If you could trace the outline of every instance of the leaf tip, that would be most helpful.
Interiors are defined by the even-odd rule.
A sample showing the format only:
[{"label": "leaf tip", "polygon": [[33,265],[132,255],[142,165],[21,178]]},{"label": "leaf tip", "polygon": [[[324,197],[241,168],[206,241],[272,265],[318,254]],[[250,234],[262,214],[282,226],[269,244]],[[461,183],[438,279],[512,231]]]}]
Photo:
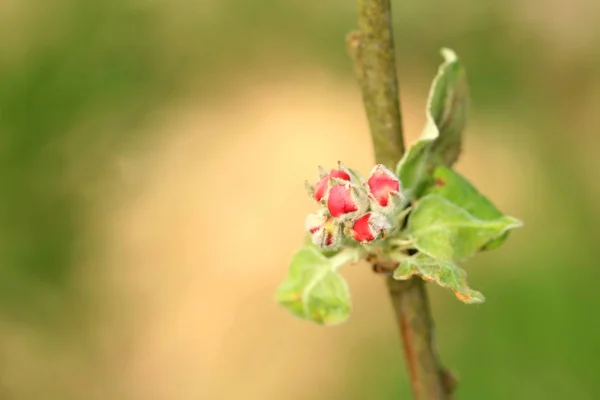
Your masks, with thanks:
[{"label": "leaf tip", "polygon": [[523,221],[513,217],[507,217],[509,222],[509,229],[513,229],[520,228],[524,226],[524,222]]},{"label": "leaf tip", "polygon": [[456,54],[452,49],[444,47],[440,51],[440,52],[444,59],[447,63],[451,63],[457,61],[458,59],[457,55]]},{"label": "leaf tip", "polygon": [[460,292],[456,291],[455,294],[458,299],[463,302],[467,304],[479,304],[485,302],[485,298],[482,293],[475,290],[470,290],[467,292]]}]

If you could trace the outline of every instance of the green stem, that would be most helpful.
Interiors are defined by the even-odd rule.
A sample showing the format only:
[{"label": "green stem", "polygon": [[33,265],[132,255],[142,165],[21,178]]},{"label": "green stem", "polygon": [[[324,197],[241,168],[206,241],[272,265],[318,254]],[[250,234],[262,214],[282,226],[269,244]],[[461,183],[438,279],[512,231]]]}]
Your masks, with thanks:
[{"label": "green stem", "polygon": [[[390,0],[358,0],[358,31],[351,32],[347,38],[348,48],[354,60],[354,66],[361,90],[372,137],[376,161],[394,170],[395,165],[404,153],[404,145],[392,31]],[[417,277],[404,281],[397,281],[388,275],[387,284],[394,308],[396,319],[401,331],[406,361],[410,375],[414,398],[420,400],[446,400],[451,398],[453,379],[441,366],[435,348],[432,320],[424,281]]]},{"label": "green stem", "polygon": [[360,248],[349,248],[343,250],[339,253],[332,257],[330,260],[334,266],[334,270],[338,271],[337,270],[342,267],[350,263],[358,262],[362,258],[364,251]]},{"label": "green stem", "polygon": [[399,103],[398,85],[395,68],[396,68],[391,22],[390,0],[358,0],[358,6],[359,10],[358,23],[359,30],[349,35],[349,45],[354,57],[355,67],[361,88],[373,142],[376,160],[381,163],[393,169],[404,151],[404,144],[402,132],[402,121]]}]

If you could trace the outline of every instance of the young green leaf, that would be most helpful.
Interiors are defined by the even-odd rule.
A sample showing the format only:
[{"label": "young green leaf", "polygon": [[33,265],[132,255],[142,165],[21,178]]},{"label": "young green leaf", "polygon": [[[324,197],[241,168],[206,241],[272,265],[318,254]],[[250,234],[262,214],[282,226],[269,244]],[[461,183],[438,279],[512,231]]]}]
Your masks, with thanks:
[{"label": "young green leaf", "polygon": [[459,260],[467,258],[475,253],[488,243],[504,234],[508,230],[522,226],[521,222],[514,218],[506,216],[488,220],[484,220],[477,218],[463,208],[453,203],[449,200],[437,194],[430,194],[420,199],[409,218],[407,230],[416,247],[419,251],[439,260]]},{"label": "young green leaf", "polygon": [[[462,208],[476,218],[487,221],[500,218],[504,215],[465,178],[457,172],[445,166],[441,165],[435,169],[431,183],[424,191],[423,195],[432,194],[437,194],[447,199]],[[505,233],[485,244],[482,250],[488,250],[499,247],[508,237],[509,231]]]},{"label": "young green leaf", "polygon": [[419,139],[408,150],[398,164],[396,171],[409,197],[418,199],[424,180],[429,176],[436,165],[442,164],[450,166],[456,161],[461,149],[461,136],[465,125],[468,102],[468,90],[465,71],[454,52],[449,49],[441,49],[444,61],[440,67],[430,90],[426,111],[426,126]]},{"label": "young green leaf", "polygon": [[283,283],[278,287],[275,298],[277,302],[281,304],[296,316],[324,325],[334,325],[345,321],[349,316],[351,307],[349,291],[345,279],[335,271],[340,266],[357,258],[353,250],[348,250],[328,259],[313,245],[303,246],[303,247],[294,254],[289,269],[288,275]]},{"label": "young green leaf", "polygon": [[444,260],[437,260],[422,253],[419,253],[414,256],[402,259],[398,267],[394,272],[393,278],[400,280],[405,280],[416,274],[420,276],[425,280],[435,282],[441,286],[452,290],[458,299],[466,303],[482,303],[485,299],[481,293],[475,290],[470,289],[466,281],[466,272],[453,262]]}]

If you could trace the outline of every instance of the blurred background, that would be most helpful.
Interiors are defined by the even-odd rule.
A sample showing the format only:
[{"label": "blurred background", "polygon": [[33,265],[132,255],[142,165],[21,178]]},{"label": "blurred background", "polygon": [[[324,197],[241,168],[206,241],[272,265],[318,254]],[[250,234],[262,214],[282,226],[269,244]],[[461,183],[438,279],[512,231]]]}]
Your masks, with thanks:
[{"label": "blurred background", "polygon": [[[303,242],[303,217],[315,207],[302,188],[304,179],[316,179],[316,165],[332,167],[338,159],[367,174],[373,162],[366,120],[344,43],[345,34],[356,26],[355,1],[185,0],[0,0],[0,400],[341,399],[410,399],[402,352],[384,284],[365,264],[344,269],[355,305],[349,323],[329,329],[296,319],[273,302],[274,287],[283,279],[291,253]],[[429,85],[441,60],[439,48],[453,47],[467,68],[472,94],[471,116],[459,169],[505,212],[526,222],[501,249],[479,255],[467,264],[470,284],[487,296],[486,304],[468,307],[440,288],[430,287],[439,348],[444,363],[461,379],[457,399],[597,399],[600,350],[600,266],[596,252],[600,235],[600,72],[600,3],[596,0],[393,1],[402,104],[407,141],[414,141],[424,124],[424,106]]]}]

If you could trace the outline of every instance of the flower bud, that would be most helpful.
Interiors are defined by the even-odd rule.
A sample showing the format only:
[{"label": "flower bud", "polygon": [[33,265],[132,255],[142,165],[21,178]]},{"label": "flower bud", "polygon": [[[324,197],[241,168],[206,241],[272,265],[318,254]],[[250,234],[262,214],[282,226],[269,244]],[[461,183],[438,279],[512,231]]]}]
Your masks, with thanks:
[{"label": "flower bud", "polygon": [[326,196],[329,185],[329,181],[333,178],[340,179],[346,181],[350,181],[351,179],[350,174],[347,172],[345,167],[339,162],[339,169],[333,169],[328,173],[320,167],[320,174],[321,178],[315,185],[312,191],[312,194],[316,201],[319,202]]},{"label": "flower bud", "polygon": [[363,213],[367,210],[369,205],[368,198],[363,188],[355,185],[349,182],[346,183],[333,179],[333,185],[329,190],[329,194],[327,200],[327,207],[331,215],[335,218],[339,218],[342,220],[347,220]]},{"label": "flower bud", "polygon": [[351,223],[350,234],[357,242],[366,243],[371,242],[381,237],[382,238],[386,237],[391,229],[391,226],[388,220],[384,215],[370,212],[358,218]]},{"label": "flower bud", "polygon": [[312,234],[322,227],[328,219],[327,215],[321,210],[316,213],[312,213],[307,216],[305,220],[305,227],[308,232]]},{"label": "flower bud", "polygon": [[334,250],[340,245],[342,238],[342,231],[340,223],[331,218],[327,217],[323,211],[319,211],[318,213],[309,214],[305,221],[305,226],[307,230],[311,235],[312,240],[314,244],[325,250]]},{"label": "flower bud", "polygon": [[400,181],[391,171],[381,164],[377,164],[373,169],[367,182],[370,198],[375,202],[378,207],[375,208],[388,208],[388,206],[395,206],[401,198],[400,189]]}]

